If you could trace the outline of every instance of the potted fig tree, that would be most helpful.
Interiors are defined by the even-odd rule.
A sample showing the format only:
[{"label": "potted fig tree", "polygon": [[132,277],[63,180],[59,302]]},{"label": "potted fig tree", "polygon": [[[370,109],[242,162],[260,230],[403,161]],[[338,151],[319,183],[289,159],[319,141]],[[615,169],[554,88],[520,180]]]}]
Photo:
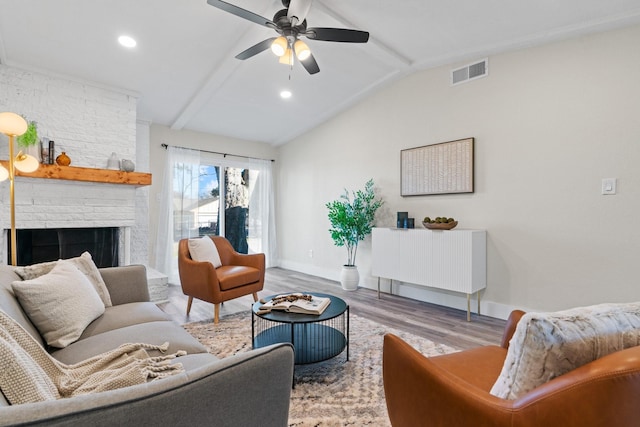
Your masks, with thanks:
[{"label": "potted fig tree", "polygon": [[376,197],[372,178],[365,185],[364,189],[350,192],[346,189],[339,199],[327,203],[328,215],[331,226],[329,231],[335,245],[339,247],[345,246],[347,250],[347,262],[343,267],[341,274],[341,284],[344,290],[356,290],[359,283],[359,273],[355,264],[358,246],[359,242],[372,232],[376,212],[383,204],[382,199]]}]

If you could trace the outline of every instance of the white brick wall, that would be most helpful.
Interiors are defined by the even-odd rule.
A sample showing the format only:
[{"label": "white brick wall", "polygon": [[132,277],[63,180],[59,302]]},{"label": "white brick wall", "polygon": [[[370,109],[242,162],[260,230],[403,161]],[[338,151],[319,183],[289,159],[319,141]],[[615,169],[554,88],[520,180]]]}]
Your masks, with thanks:
[{"label": "white brick wall", "polygon": [[[136,162],[136,170],[141,171],[136,160],[136,95],[127,92],[103,88],[89,83],[76,81],[6,66],[0,64],[0,111],[9,111],[24,115],[29,120],[35,120],[38,124],[39,135],[55,141],[56,156],[63,150],[72,159],[72,166],[105,168],[110,154],[114,151],[120,159],[127,158]],[[130,262],[146,264],[148,256],[148,190],[143,187],[71,181],[22,178],[16,178],[16,228],[88,227],[123,227],[132,229]],[[10,228],[8,181],[0,184],[0,229],[5,230]],[[7,232],[0,235],[0,263],[6,262]],[[8,159],[8,143],[5,135],[0,135],[0,158]]]}]

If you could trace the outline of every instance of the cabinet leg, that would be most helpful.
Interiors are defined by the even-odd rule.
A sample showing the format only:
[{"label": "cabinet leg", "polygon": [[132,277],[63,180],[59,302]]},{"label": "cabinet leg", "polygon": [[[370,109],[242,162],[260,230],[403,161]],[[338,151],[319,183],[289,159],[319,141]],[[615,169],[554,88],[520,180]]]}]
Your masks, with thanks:
[{"label": "cabinet leg", "polygon": [[478,305],[477,311],[479,317],[481,313],[480,310],[480,292],[478,289],[477,294],[477,307]]},{"label": "cabinet leg", "polygon": [[467,321],[469,322],[471,321],[470,312],[470,304],[471,294],[467,294]]},{"label": "cabinet leg", "polygon": [[379,300],[380,298],[380,276],[378,276],[377,283],[377,294]]}]

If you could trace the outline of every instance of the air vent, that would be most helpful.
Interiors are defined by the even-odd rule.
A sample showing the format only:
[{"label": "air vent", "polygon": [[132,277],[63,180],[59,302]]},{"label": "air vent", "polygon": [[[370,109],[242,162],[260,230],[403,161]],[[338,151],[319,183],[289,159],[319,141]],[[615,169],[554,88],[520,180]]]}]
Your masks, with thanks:
[{"label": "air vent", "polygon": [[484,77],[488,75],[488,57],[483,60],[457,69],[451,71],[451,84],[455,85],[466,82],[472,80]]}]

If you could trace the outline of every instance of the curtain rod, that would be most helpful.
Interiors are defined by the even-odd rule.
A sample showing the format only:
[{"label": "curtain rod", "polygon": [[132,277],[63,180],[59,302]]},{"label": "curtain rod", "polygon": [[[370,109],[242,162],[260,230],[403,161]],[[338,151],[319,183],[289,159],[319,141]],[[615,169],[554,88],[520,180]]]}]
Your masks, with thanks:
[{"label": "curtain rod", "polygon": [[[266,159],[247,156],[243,155],[239,155],[227,153],[213,151],[197,149],[172,145],[172,146],[177,148],[188,149],[207,153],[223,155],[225,157],[229,156],[258,160],[268,160],[275,163],[275,159]],[[166,143],[162,143],[161,146],[165,149],[166,149],[170,146]]]}]

